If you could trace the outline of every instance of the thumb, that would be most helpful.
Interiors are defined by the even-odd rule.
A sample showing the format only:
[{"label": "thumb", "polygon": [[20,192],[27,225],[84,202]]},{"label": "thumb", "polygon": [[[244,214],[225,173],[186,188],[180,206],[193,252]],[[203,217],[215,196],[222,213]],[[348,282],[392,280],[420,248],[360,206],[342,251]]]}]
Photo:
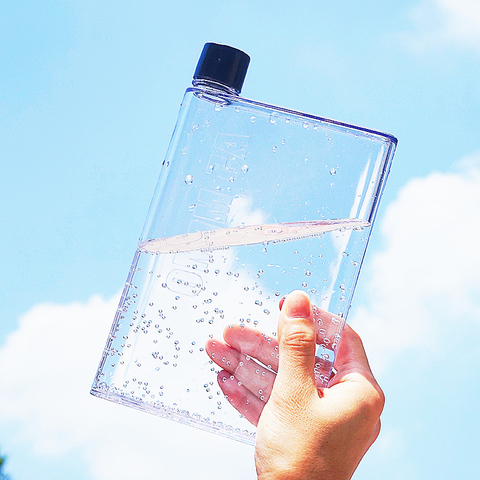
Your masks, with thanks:
[{"label": "thumb", "polygon": [[302,291],[294,291],[286,297],[281,310],[278,327],[279,351],[279,364],[277,376],[274,386],[276,390],[281,389],[284,394],[290,391],[295,392],[304,389],[312,388],[316,391],[314,375],[315,352],[316,348],[315,338],[316,338],[312,309],[308,295]]}]

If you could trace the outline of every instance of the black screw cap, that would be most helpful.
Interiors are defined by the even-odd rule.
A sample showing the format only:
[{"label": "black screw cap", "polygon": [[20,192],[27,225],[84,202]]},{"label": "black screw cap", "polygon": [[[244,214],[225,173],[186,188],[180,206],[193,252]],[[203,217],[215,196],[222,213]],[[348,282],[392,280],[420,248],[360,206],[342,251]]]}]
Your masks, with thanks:
[{"label": "black screw cap", "polygon": [[250,60],[250,57],[242,51],[229,46],[213,43],[206,43],[203,49],[194,74],[194,79],[204,79],[214,81],[232,88],[240,94],[246,74]]}]

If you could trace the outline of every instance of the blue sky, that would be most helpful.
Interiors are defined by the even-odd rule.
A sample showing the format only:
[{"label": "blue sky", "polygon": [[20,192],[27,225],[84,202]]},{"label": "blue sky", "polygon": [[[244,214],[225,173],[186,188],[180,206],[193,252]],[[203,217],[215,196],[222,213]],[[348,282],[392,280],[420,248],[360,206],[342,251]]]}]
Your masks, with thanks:
[{"label": "blue sky", "polygon": [[226,43],[246,51],[252,58],[242,94],[249,98],[392,133],[399,138],[399,145],[349,319],[364,338],[373,367],[387,395],[383,433],[359,469],[354,479],[415,479],[472,478],[480,469],[477,434],[480,418],[475,401],[479,394],[480,260],[478,249],[480,190],[480,82],[480,4],[475,0],[421,0],[372,2],[258,1],[155,2],[19,1],[4,4],[0,18],[0,123],[2,256],[0,362],[0,450],[8,455],[6,468],[13,480],[143,478],[254,478],[251,449],[90,397],[88,392],[122,286],[125,280],[182,98],[205,41]]}]

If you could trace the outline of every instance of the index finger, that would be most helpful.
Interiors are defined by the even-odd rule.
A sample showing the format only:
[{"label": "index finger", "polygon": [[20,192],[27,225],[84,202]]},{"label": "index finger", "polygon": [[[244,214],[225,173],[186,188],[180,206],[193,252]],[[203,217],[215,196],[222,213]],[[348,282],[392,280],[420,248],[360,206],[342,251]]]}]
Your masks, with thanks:
[{"label": "index finger", "polygon": [[359,373],[371,381],[376,384],[376,381],[371,370],[365,350],[360,336],[347,324],[345,324],[341,340],[338,347],[334,364],[336,373],[331,382],[331,387],[335,384],[340,383],[345,376],[352,373]]},{"label": "index finger", "polygon": [[269,336],[254,328],[241,325],[229,325],[224,331],[224,340],[233,348],[250,357],[254,358],[275,372],[278,372],[278,342],[276,338]]}]

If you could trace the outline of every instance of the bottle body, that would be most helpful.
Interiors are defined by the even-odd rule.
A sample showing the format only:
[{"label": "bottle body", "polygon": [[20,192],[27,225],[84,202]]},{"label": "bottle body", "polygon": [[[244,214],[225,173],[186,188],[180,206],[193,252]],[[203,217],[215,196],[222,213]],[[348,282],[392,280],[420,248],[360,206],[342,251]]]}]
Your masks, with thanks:
[{"label": "bottle body", "polygon": [[92,391],[96,395],[253,444],[255,429],[227,403],[216,382],[216,368],[204,351],[205,341],[211,336],[220,337],[228,324],[247,325],[275,337],[280,297],[297,288],[307,291],[315,305],[334,314],[330,321],[318,318],[318,355],[321,360],[316,371],[320,387],[327,385],[336,349],[351,302],[379,200],[395,149],[396,140],[391,136],[252,101],[210,86],[201,85],[187,89],[154,196]]}]

